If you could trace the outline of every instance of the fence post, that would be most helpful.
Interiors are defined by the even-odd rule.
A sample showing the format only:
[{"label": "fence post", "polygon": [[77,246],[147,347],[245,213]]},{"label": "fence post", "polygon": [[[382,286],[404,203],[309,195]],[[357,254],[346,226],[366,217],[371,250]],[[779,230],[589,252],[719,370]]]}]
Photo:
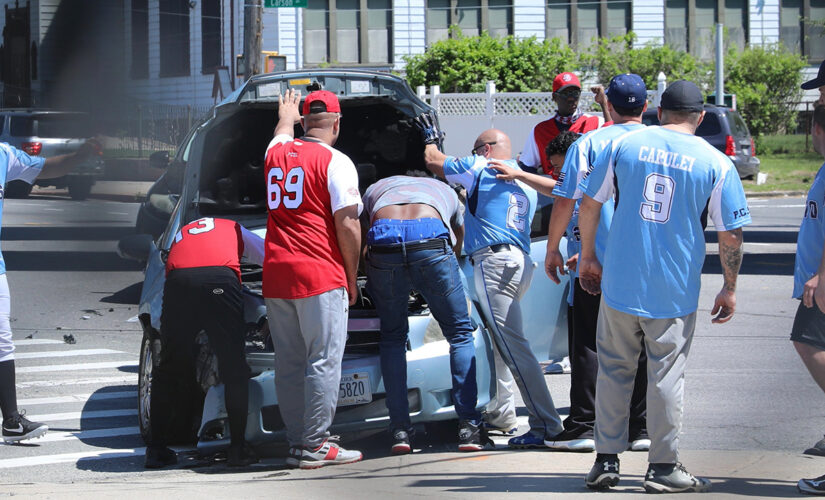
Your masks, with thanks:
[{"label": "fence post", "polygon": [[424,85],[420,85],[416,87],[416,92],[419,98],[423,100],[425,96],[426,92],[426,88]]},{"label": "fence post", "polygon": [[142,122],[142,106],[137,104],[138,126],[138,154],[139,158],[143,158],[142,131],[143,133]]},{"label": "fence post", "polygon": [[438,114],[439,110],[440,90],[440,85],[433,85],[430,92],[431,96],[430,105],[435,109]]},{"label": "fence post", "polygon": [[665,90],[667,86],[666,77],[664,73],[660,72],[657,77],[657,91],[656,96],[653,103],[656,108],[660,105],[661,96]]},{"label": "fence post", "polygon": [[493,96],[496,92],[496,86],[494,81],[488,81],[486,84],[486,113],[490,124],[490,128],[494,128],[494,107]]}]

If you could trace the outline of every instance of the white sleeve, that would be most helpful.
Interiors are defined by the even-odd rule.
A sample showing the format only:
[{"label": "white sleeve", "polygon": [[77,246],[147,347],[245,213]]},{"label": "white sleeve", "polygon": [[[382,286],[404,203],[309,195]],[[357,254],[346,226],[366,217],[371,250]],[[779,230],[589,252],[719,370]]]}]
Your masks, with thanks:
[{"label": "white sleeve", "polygon": [[530,167],[537,168],[537,169],[541,167],[541,161],[539,152],[535,140],[535,127],[532,128],[518,159],[524,165]]},{"label": "white sleeve", "polygon": [[248,262],[262,266],[263,266],[265,249],[264,239],[239,224],[244,248],[242,258]]},{"label": "white sleeve", "polygon": [[286,134],[279,134],[272,139],[267,148],[265,155],[265,157],[268,156],[268,151],[274,146],[279,144],[283,144],[289,142],[291,142],[295,139],[291,136]]},{"label": "white sleeve", "polygon": [[339,151],[333,149],[333,154],[328,168],[327,183],[330,196],[332,212],[334,213],[343,208],[353,205],[357,205],[359,216],[363,209],[363,205],[358,186],[359,182],[356,168],[350,159],[345,155]]}]

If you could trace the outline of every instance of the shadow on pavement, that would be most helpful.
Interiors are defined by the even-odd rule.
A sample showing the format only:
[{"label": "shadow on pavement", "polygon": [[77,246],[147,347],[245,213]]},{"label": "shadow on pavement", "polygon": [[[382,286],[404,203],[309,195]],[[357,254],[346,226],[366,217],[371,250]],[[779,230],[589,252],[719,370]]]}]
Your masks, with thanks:
[{"label": "shadow on pavement", "polygon": [[138,282],[114,293],[100,299],[100,302],[114,304],[139,305],[142,288],[142,282]]}]

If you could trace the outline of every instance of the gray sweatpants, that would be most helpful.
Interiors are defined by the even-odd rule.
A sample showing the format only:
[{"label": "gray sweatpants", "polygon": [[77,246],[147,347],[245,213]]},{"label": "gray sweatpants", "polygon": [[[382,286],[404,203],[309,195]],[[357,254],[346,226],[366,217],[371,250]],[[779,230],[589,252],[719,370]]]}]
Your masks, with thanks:
[{"label": "gray sweatpants", "polygon": [[512,373],[529,413],[530,432],[549,438],[563,431],[561,420],[545,382],[543,372],[524,334],[522,313],[519,301],[529,288],[533,273],[533,264],[529,256],[516,249],[494,252],[488,248],[473,253],[475,289],[483,312],[487,318],[492,318],[495,324],[491,325],[493,340],[504,362]]},{"label": "gray sweatpants", "polygon": [[267,315],[275,353],[275,383],[281,417],[285,424],[289,446],[317,448],[329,437],[329,428],[335,415],[341,376],[341,365],[347,333],[348,297],[345,288],[339,288],[310,297],[299,299],[266,299]]},{"label": "gray sweatpants", "polygon": [[627,449],[629,410],[639,356],[643,347],[647,354],[647,428],[651,440],[649,463],[676,463],[678,459],[678,443],[683,411],[684,371],[695,328],[696,312],[677,318],[654,319],[641,317],[621,312],[607,306],[602,297],[597,328],[597,348],[599,368],[596,387],[596,416],[595,431],[596,451],[600,453],[617,454]]}]

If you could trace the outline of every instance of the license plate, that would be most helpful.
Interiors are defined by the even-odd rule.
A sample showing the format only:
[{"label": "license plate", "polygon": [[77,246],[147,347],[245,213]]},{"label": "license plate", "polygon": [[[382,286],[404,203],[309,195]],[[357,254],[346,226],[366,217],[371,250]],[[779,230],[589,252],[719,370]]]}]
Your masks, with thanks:
[{"label": "license plate", "polygon": [[372,401],[372,395],[368,372],[360,372],[358,373],[346,373],[342,374],[339,390],[338,406],[345,406],[368,403]]}]

